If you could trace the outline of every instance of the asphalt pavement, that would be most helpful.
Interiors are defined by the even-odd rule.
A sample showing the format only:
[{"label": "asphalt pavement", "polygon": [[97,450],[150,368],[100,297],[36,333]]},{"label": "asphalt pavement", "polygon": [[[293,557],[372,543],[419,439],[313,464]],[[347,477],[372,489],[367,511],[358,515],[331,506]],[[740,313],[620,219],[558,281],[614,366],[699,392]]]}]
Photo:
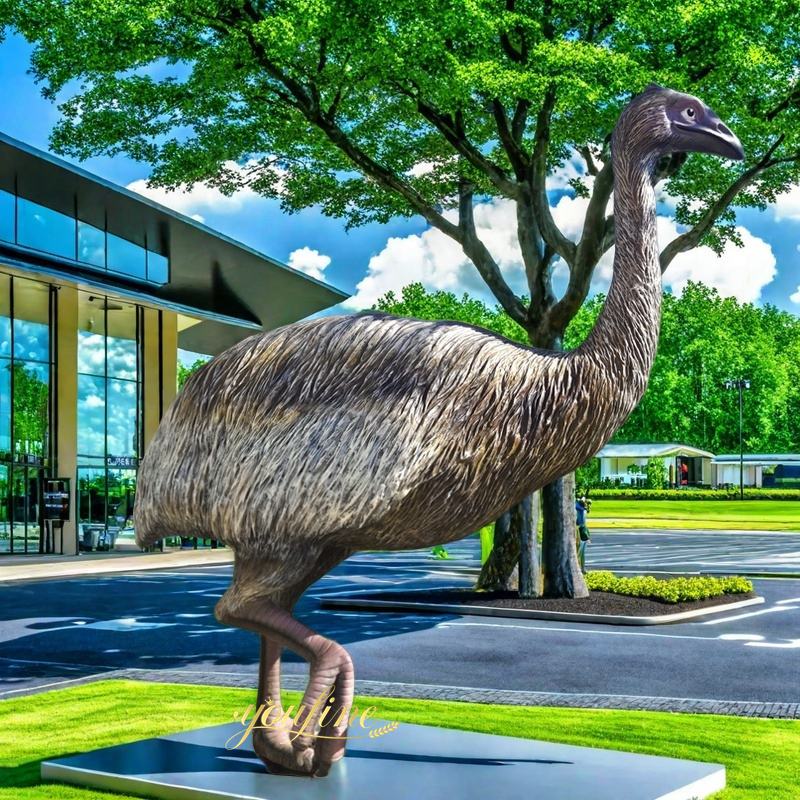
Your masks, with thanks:
[{"label": "asphalt pavement", "polygon": [[[610,626],[465,616],[320,610],[319,599],[324,594],[353,590],[471,585],[478,568],[476,539],[449,545],[450,560],[434,560],[427,551],[356,554],[308,590],[295,614],[314,629],[344,644],[354,658],[358,679],[399,684],[606,698],[622,697],[752,703],[799,704],[800,694],[800,579],[757,579],[754,584],[767,603],[705,621],[638,629]],[[132,668],[152,677],[182,675],[195,682],[255,682],[258,650],[254,635],[217,624],[212,608],[231,580],[229,565],[176,570],[154,570],[111,575],[9,584],[2,588],[0,611],[0,697]],[[595,533],[588,561],[594,569],[635,558],[643,567],[677,563],[709,566],[731,559],[730,545],[715,561],[703,534]],[[730,534],[741,562],[767,568],[784,565],[800,552],[800,535],[772,533],[773,543],[763,542],[761,534]],[[295,655],[286,652],[283,674],[300,678],[308,668]]]}]

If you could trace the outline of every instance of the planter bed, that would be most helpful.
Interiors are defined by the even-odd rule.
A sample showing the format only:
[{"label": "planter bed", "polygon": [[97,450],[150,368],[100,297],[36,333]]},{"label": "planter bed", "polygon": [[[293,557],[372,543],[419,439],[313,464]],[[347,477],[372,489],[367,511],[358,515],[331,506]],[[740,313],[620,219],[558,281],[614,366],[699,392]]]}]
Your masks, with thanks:
[{"label": "planter bed", "polygon": [[697,601],[667,603],[647,598],[602,592],[591,592],[588,598],[574,599],[520,598],[513,592],[476,592],[470,589],[453,589],[346,593],[330,595],[320,599],[323,607],[392,611],[403,610],[432,613],[453,613],[540,619],[563,619],[567,621],[579,621],[637,625],[658,624],[704,616],[764,601],[753,593],[728,594]]}]

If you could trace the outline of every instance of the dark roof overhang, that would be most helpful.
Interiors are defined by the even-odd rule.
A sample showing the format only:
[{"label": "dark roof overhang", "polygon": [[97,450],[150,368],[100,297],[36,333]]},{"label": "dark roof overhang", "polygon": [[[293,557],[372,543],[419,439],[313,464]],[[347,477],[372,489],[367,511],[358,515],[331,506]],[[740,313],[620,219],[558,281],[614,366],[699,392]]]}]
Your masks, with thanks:
[{"label": "dark roof overhang", "polygon": [[162,287],[129,281],[125,277],[84,268],[78,263],[10,245],[0,244],[0,256],[14,260],[18,266],[27,265],[128,294],[133,294],[166,307],[183,309],[207,320],[182,331],[179,345],[186,349],[215,354],[257,330],[267,330],[301,319],[343,301],[350,295],[283,264],[162,205],[0,133],[0,188],[79,219],[170,257],[170,283]]}]

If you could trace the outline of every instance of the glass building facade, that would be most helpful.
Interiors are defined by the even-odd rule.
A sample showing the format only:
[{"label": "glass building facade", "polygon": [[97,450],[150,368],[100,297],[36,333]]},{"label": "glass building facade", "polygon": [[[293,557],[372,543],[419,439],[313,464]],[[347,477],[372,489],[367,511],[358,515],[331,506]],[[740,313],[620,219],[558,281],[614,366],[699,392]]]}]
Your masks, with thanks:
[{"label": "glass building facade", "polygon": [[83,221],[77,215],[67,215],[7,191],[0,190],[0,239],[24,248],[75,262],[88,269],[115,274],[130,280],[160,286],[169,283],[169,259],[164,255]]}]

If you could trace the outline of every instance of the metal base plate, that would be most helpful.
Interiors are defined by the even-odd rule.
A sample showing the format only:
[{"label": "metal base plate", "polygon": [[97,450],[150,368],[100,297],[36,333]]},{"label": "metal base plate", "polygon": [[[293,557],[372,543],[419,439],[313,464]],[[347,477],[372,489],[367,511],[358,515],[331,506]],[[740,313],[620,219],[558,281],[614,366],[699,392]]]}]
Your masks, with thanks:
[{"label": "metal base plate", "polygon": [[[345,758],[335,764],[326,778],[269,775],[247,743],[236,749],[225,749],[225,742],[243,727],[237,722],[102,749],[42,763],[41,778],[101,789],[141,794],[166,800],[356,800],[379,797],[383,800],[437,800],[455,798],[462,800],[518,800],[522,793],[549,800],[687,800],[703,798],[725,787],[725,768],[719,765],[551,743],[541,741],[401,723],[396,730],[378,738],[350,738]],[[370,719],[370,727],[386,723]],[[350,730],[358,734],[357,723]]]}]

